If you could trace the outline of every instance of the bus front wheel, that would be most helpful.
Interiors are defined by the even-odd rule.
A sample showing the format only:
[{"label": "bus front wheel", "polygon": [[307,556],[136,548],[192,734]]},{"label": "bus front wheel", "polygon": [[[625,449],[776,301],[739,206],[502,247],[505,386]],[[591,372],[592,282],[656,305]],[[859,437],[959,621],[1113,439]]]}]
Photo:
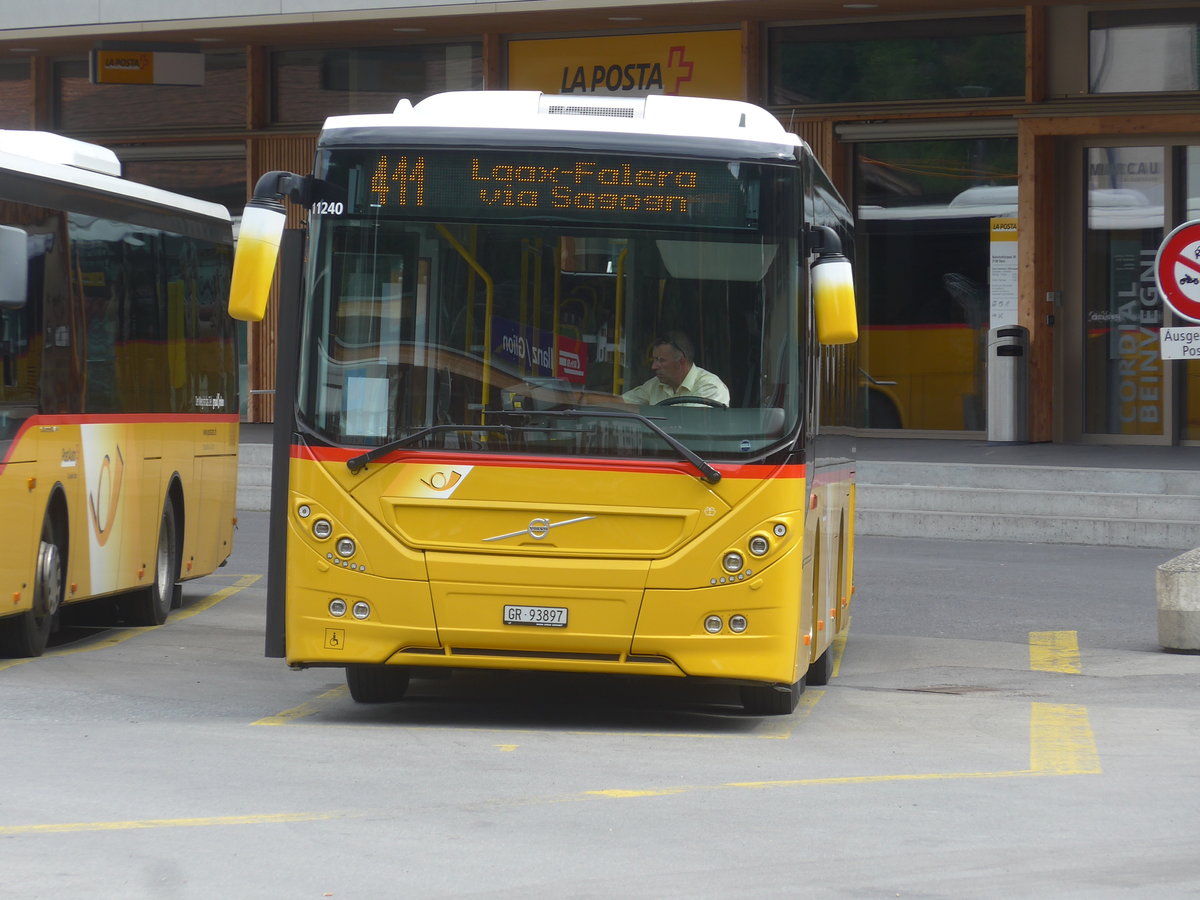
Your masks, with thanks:
[{"label": "bus front wheel", "polygon": [[36,567],[32,606],[30,610],[8,620],[2,642],[8,655],[20,657],[39,657],[45,648],[63,597],[63,577],[64,561],[48,520],[44,525],[39,547]]},{"label": "bus front wheel", "polygon": [[352,699],[359,703],[379,703],[394,702],[403,699],[409,684],[410,674],[407,668],[394,666],[378,665],[348,665],[346,669],[346,680]]},{"label": "bus front wheel", "polygon": [[799,698],[805,687],[805,678],[790,685],[782,684],[743,685],[740,689],[740,695],[743,707],[747,714],[760,716],[773,715],[789,715],[796,709]]}]

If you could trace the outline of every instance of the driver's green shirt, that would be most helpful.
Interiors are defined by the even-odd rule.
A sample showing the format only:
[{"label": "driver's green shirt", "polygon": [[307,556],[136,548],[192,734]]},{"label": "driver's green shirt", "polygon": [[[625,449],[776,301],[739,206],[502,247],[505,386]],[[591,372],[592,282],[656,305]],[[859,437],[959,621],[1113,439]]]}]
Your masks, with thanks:
[{"label": "driver's green shirt", "polygon": [[717,376],[694,363],[679,387],[674,390],[654,377],[637,387],[622,394],[622,399],[629,403],[643,405],[653,405],[671,397],[702,397],[716,401],[725,406],[729,406],[729,392],[727,386]]}]

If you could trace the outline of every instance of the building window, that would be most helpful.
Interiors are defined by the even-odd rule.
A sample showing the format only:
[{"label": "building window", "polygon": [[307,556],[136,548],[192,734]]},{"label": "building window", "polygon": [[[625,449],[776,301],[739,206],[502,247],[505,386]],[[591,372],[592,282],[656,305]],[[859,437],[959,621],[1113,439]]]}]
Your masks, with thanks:
[{"label": "building window", "polygon": [[986,419],[985,351],[993,305],[1006,297],[993,291],[991,272],[992,220],[1014,220],[1017,212],[1017,141],[1013,138],[973,138],[865,143],[857,145],[855,196],[857,200],[856,266],[864,326],[859,346],[868,427],[971,432],[984,430]]},{"label": "building window", "polygon": [[322,49],[278,51],[271,55],[273,121],[279,124],[319,123],[331,115],[391,112],[402,97],[414,101],[445,90],[472,90],[482,88],[482,48],[476,43],[345,49]]},{"label": "building window", "polygon": [[1139,9],[1135,10],[1091,13],[1089,17],[1089,90],[1093,93],[1158,92],[1194,91],[1200,88],[1200,9]]},{"label": "building window", "polygon": [[205,82],[203,86],[90,84],[88,59],[59,59],[54,64],[55,100],[55,123],[58,130],[74,135],[136,130],[142,135],[149,129],[166,129],[245,126],[246,73],[244,52],[205,53]]},{"label": "building window", "polygon": [[769,41],[769,95],[772,105],[797,105],[918,100],[945,100],[1024,96],[1024,20],[1021,15],[773,29]]},{"label": "building window", "polygon": [[29,129],[32,119],[33,94],[30,73],[30,63],[26,61],[0,63],[0,128],[13,129]]}]

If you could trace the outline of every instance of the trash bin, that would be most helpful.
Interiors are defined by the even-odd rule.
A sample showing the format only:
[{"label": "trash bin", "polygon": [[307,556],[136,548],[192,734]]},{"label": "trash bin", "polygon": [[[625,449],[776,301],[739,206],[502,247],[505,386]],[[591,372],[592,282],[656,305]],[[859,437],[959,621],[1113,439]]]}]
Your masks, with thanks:
[{"label": "trash bin", "polygon": [[994,442],[1024,442],[1028,440],[1028,330],[1020,326],[1008,325],[989,329],[987,351],[987,440]]}]

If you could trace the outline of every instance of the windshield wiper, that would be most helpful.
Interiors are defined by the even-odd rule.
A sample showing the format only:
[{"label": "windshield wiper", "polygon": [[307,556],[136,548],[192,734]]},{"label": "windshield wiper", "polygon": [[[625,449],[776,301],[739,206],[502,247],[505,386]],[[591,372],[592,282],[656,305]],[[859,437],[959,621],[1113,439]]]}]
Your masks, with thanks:
[{"label": "windshield wiper", "polygon": [[376,447],[365,453],[347,460],[346,465],[352,474],[356,474],[368,464],[394,451],[418,443],[426,437],[432,434],[446,432],[475,432],[496,430],[492,427],[451,424],[441,424],[427,427],[395,440]]},{"label": "windshield wiper", "polygon": [[568,417],[577,418],[582,416],[630,419],[640,422],[662,439],[684,459],[695,467],[709,484],[715,484],[721,480],[721,473],[705,461],[693,451],[664,430],[650,418],[638,412],[619,410],[584,410],[572,408],[564,410],[550,410],[533,412],[520,410],[486,410],[485,415],[506,416],[518,416],[530,418],[547,417]]}]

